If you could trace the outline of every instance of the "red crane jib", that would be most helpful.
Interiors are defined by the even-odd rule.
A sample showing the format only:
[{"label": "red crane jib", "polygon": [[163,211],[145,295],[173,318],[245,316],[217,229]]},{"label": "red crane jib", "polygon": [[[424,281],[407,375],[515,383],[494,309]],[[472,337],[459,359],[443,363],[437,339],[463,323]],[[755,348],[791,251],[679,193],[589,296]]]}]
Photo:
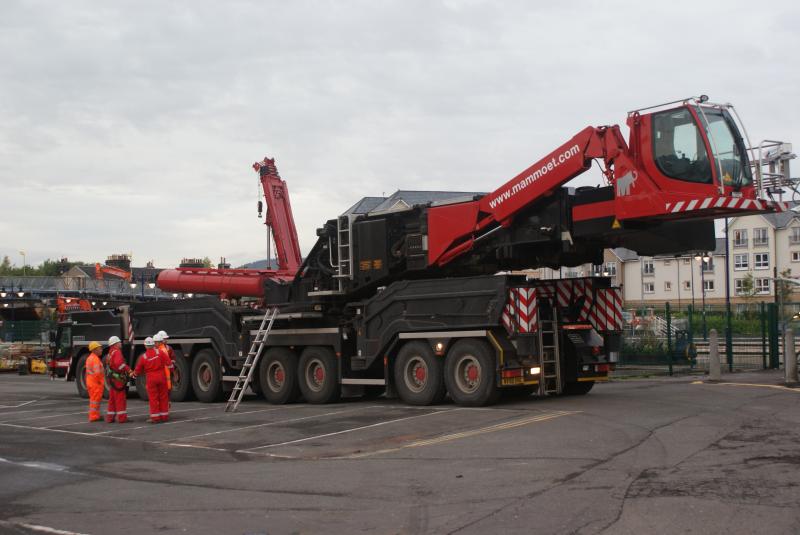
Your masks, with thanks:
[{"label": "red crane jib", "polygon": [[191,268],[181,268],[162,271],[157,278],[157,286],[164,291],[178,293],[215,294],[225,298],[252,297],[264,297],[264,284],[267,279],[286,282],[292,280],[302,262],[299,241],[293,217],[287,185],[279,176],[274,159],[266,158],[254,164],[253,168],[259,175],[267,206],[267,215],[265,223],[274,237],[278,266],[276,270]]},{"label": "red crane jib", "polygon": [[[787,210],[787,203],[758,198],[755,183],[734,184],[716,157],[709,158],[705,181],[685,180],[666,175],[657,163],[654,146],[664,140],[654,141],[653,114],[633,112],[628,117],[627,124],[630,130],[630,144],[626,144],[618,126],[587,127],[549,154],[526,169],[494,191],[475,201],[431,207],[428,212],[428,265],[442,266],[472,249],[475,242],[499,228],[511,226],[516,216],[590,168],[593,159],[600,160],[606,181],[615,189],[613,199],[574,206],[571,214],[573,222],[612,217],[619,226],[629,221],[660,221],[717,218],[763,212]],[[695,106],[684,105],[661,113],[673,113],[677,110],[691,117],[697,125],[703,124]],[[698,127],[699,152],[714,155],[713,145],[704,131]]]}]

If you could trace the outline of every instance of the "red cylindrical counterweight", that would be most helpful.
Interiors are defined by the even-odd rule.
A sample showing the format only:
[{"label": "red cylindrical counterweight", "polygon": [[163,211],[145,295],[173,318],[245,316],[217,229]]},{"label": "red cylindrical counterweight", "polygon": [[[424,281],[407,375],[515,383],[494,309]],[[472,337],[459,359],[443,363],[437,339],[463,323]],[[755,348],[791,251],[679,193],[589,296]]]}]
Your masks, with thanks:
[{"label": "red cylindrical counterweight", "polygon": [[292,275],[273,270],[225,269],[197,268],[180,268],[169,270],[165,270],[158,274],[157,285],[164,292],[206,294],[218,295],[230,298],[241,297],[264,297],[264,279],[290,280]]}]

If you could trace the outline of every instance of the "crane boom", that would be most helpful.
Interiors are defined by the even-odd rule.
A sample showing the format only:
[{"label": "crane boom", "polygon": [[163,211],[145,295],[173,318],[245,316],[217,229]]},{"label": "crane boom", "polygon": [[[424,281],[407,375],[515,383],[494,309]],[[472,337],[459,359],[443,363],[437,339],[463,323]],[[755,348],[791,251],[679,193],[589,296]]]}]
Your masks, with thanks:
[{"label": "crane boom", "polygon": [[707,98],[687,99],[679,106],[645,114],[636,111],[629,114],[630,143],[626,144],[618,126],[587,127],[550,153],[483,198],[465,203],[431,207],[428,212],[428,264],[442,267],[473,248],[475,242],[502,228],[509,228],[520,214],[554,193],[557,189],[590,168],[592,160],[599,159],[610,189],[604,198],[574,206],[570,215],[573,222],[611,219],[615,229],[662,221],[695,220],[786,210],[785,203],[766,199],[752,179],[744,143],[738,128],[729,112],[732,106],[707,103]]}]

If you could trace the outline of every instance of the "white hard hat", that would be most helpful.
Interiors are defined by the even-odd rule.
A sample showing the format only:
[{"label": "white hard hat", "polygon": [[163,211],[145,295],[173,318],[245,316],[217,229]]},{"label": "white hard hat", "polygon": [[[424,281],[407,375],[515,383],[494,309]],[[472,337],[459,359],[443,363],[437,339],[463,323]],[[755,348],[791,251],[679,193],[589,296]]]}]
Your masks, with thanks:
[{"label": "white hard hat", "polygon": [[170,338],[169,337],[167,333],[163,330],[162,330],[158,332],[158,335],[161,336],[162,340],[166,340]]},{"label": "white hard hat", "polygon": [[156,344],[155,343],[152,337],[146,337],[144,341],[144,345],[147,347],[152,347]]},{"label": "white hard hat", "polygon": [[159,333],[158,333],[154,335],[153,336],[152,338],[154,342],[163,342],[163,338],[161,334]]},{"label": "white hard hat", "polygon": [[108,340],[108,346],[110,347],[118,343],[121,343],[121,339],[119,337],[115,336],[111,336]]}]

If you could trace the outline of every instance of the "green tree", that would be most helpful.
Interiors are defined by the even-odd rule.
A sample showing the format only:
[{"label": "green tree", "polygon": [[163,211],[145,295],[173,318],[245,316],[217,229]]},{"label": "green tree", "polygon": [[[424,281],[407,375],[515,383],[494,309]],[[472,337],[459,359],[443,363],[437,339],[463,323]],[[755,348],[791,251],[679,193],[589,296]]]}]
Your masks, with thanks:
[{"label": "green tree", "polygon": [[12,273],[13,267],[8,256],[6,254],[0,264],[0,275],[11,275]]},{"label": "green tree", "polygon": [[[783,281],[776,281],[777,286],[776,287],[780,301],[785,302],[783,303],[790,301],[792,297],[793,284]],[[791,268],[788,268],[780,272],[779,276],[783,278],[791,278]]]},{"label": "green tree", "polygon": [[756,292],[755,284],[754,279],[752,272],[748,272],[744,277],[741,284],[738,294],[747,300],[749,300],[755,296]]},{"label": "green tree", "polygon": [[203,266],[206,268],[211,268],[215,267],[214,264],[208,256],[207,256],[203,258]]}]

